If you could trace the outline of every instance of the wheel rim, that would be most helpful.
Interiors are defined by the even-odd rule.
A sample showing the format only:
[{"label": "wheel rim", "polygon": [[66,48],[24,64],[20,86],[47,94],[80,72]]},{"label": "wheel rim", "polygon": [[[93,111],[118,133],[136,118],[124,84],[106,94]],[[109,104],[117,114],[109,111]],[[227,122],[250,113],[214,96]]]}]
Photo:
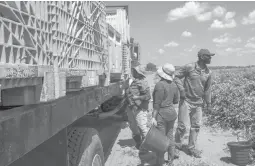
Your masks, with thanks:
[{"label": "wheel rim", "polygon": [[93,159],[92,164],[92,166],[102,166],[102,162],[100,156],[97,154],[96,154]]}]

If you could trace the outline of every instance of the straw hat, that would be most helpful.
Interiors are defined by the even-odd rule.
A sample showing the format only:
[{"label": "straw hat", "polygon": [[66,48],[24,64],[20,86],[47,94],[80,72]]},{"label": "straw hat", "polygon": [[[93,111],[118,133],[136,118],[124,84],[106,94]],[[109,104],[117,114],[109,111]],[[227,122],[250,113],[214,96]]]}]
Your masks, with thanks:
[{"label": "straw hat", "polygon": [[174,77],[175,77],[174,73],[175,71],[175,67],[171,64],[167,63],[161,67],[157,70],[157,74],[161,77],[167,80],[173,81]]},{"label": "straw hat", "polygon": [[137,66],[133,68],[131,69],[133,69],[139,74],[145,77],[146,77],[144,68],[140,65]]}]

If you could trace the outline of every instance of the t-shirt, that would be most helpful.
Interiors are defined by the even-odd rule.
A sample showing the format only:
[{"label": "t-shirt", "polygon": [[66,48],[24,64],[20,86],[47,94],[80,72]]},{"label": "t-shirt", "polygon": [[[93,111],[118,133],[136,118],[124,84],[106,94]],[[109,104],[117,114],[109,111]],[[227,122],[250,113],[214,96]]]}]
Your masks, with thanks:
[{"label": "t-shirt", "polygon": [[176,119],[177,117],[177,113],[174,107],[174,104],[176,104],[179,102],[180,94],[179,96],[179,91],[175,83],[165,80],[160,80],[155,86],[153,93],[153,106],[154,110],[157,110],[160,115],[166,120],[170,121]]},{"label": "t-shirt", "polygon": [[[196,61],[195,63],[191,63],[184,66],[175,72],[175,77],[174,81],[177,85],[180,91],[181,92],[186,94],[186,101],[194,105],[203,105],[203,99],[204,97],[206,104],[211,104],[211,90],[212,78],[211,73],[213,72],[206,67],[203,71],[199,66]],[[182,83],[181,79],[183,79],[184,77],[184,81]]]},{"label": "t-shirt", "polygon": [[[126,93],[128,98],[129,104],[131,106],[135,105],[140,108],[147,109],[148,109],[149,101],[151,98],[150,92],[150,88],[147,81],[144,79],[135,79],[131,84]],[[135,100],[134,101],[133,96],[142,96],[142,99],[140,100]]]}]

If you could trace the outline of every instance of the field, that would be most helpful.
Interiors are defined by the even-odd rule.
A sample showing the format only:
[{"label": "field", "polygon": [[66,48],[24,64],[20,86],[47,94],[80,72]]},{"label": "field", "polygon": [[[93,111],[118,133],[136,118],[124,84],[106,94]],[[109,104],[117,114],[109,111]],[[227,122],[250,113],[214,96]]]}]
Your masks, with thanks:
[{"label": "field", "polygon": [[213,127],[220,127],[225,129],[242,130],[247,129],[251,126],[252,122],[251,116],[251,112],[254,111],[255,105],[255,69],[249,68],[243,69],[236,69],[218,70],[214,70],[213,73],[212,98],[213,113],[206,112],[207,120],[208,120],[206,124]]},{"label": "field", "polygon": [[[212,100],[213,112],[208,112],[204,110],[207,122],[206,125],[213,127],[219,127],[223,129],[234,129],[232,130],[243,129],[251,125],[252,121],[251,117],[251,113],[255,108],[255,68],[243,68],[221,69],[217,69],[213,68],[213,81],[211,90],[212,94]],[[152,91],[155,84],[153,80],[153,75],[148,76],[148,80],[151,86]]]},{"label": "field", "polygon": [[[247,139],[249,137],[250,133],[248,129],[252,122],[250,114],[255,108],[255,69],[248,68],[246,69],[214,69],[213,72],[212,99],[213,112],[208,112],[204,109],[204,116],[203,125],[198,140],[198,148],[203,151],[202,158],[200,159],[196,159],[181,151],[180,158],[174,161],[174,166],[235,166],[231,163],[229,150],[227,146],[227,142]],[[132,139],[132,134],[127,124],[125,124],[122,129],[114,145],[111,153],[106,163],[106,166],[114,165],[123,166],[136,166],[141,165],[138,155],[138,150],[134,148],[135,143]],[[154,87],[154,74],[148,74],[147,78],[152,91]],[[145,158],[150,159],[148,165],[153,166],[155,163],[155,156],[151,154]],[[188,134],[185,137],[185,143],[188,143]],[[148,120],[151,117],[149,113]],[[149,122],[148,126],[150,126]]]}]

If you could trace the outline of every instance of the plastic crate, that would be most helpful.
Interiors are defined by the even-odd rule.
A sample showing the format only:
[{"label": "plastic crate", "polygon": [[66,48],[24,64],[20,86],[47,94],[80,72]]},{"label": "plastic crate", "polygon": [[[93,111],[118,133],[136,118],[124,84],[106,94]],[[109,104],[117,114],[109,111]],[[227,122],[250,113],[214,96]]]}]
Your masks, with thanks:
[{"label": "plastic crate", "polygon": [[[106,57],[107,55],[107,26],[106,21],[105,6],[102,2],[96,1],[14,1],[2,1],[0,4],[1,17],[0,22],[0,62],[3,69],[5,64],[11,64],[15,69],[17,65],[21,64],[26,67],[26,69],[16,72],[25,72],[29,73],[27,68],[31,67],[44,66],[45,72],[53,66],[63,69],[67,72],[71,69],[84,71],[85,69],[90,75],[85,77],[94,77],[89,80],[98,80],[98,75],[107,70],[108,63]],[[9,72],[9,70],[2,70],[0,74],[0,79],[11,78],[20,78],[33,76],[39,76],[38,73],[26,74],[26,76],[22,76],[22,74],[14,74]],[[85,85],[96,85],[98,81],[88,81]]]}]

